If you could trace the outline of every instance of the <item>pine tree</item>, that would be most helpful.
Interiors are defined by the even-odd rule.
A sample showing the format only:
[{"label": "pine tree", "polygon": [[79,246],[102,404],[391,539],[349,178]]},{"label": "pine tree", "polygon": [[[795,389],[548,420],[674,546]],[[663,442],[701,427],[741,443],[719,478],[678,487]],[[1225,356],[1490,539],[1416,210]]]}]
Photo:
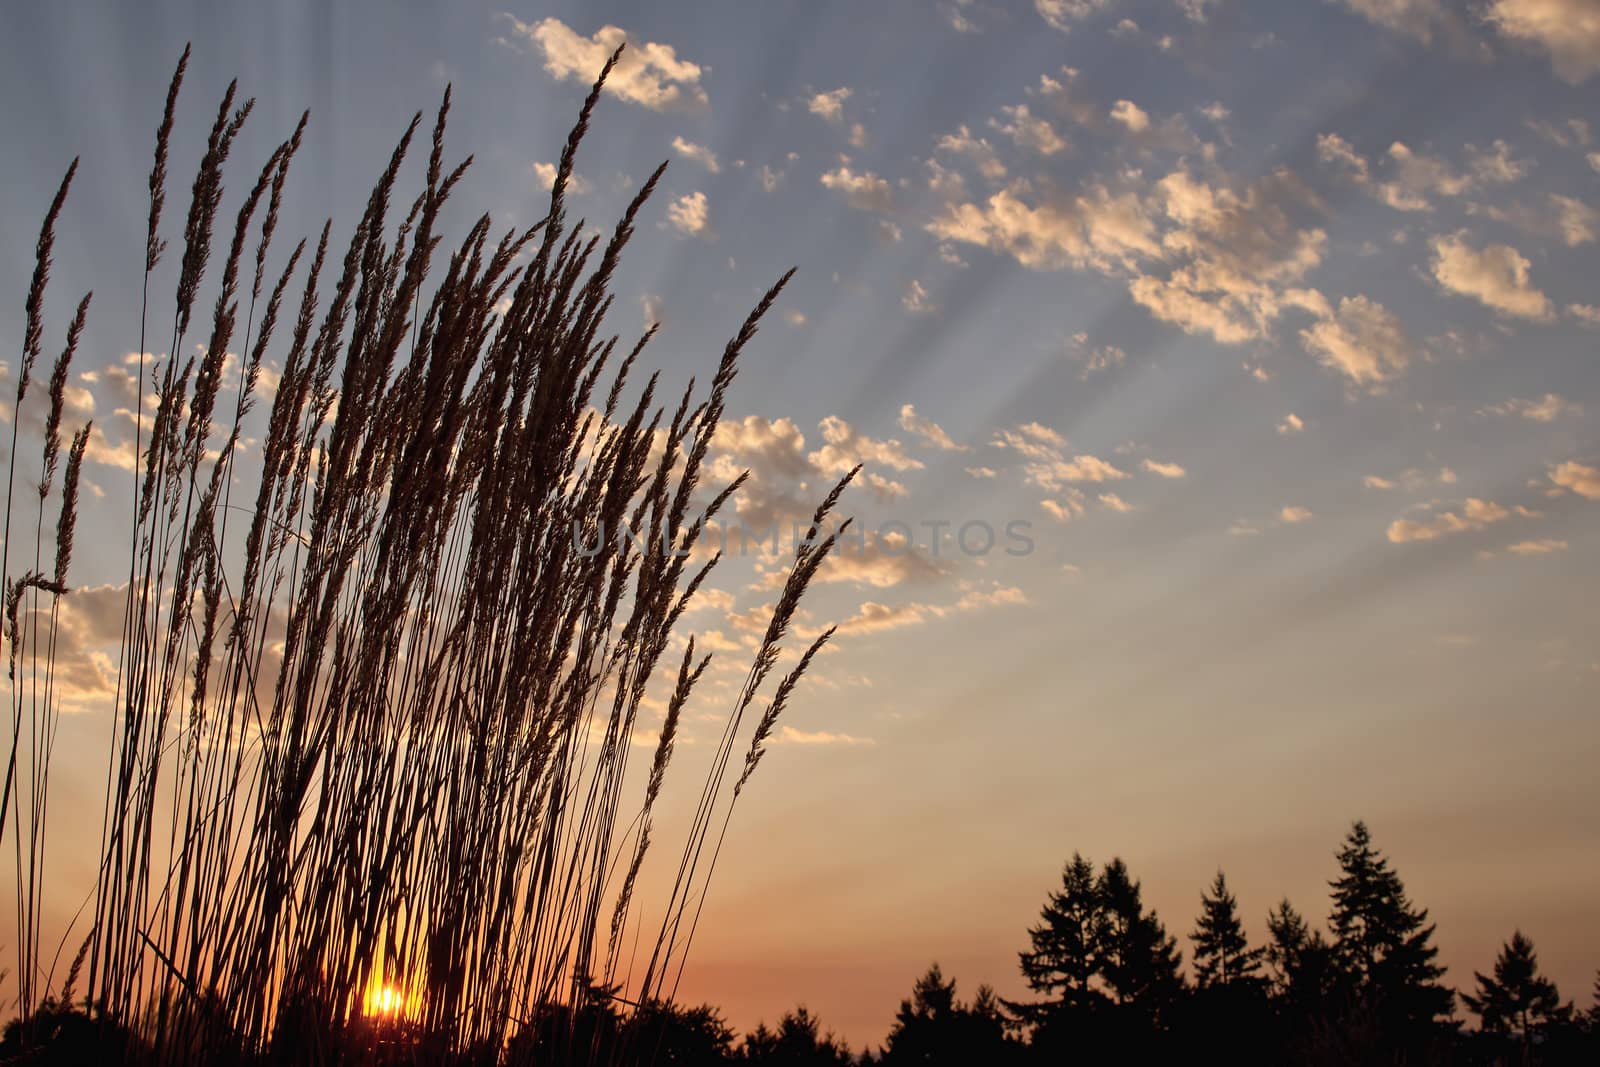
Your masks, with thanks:
[{"label": "pine tree", "polygon": [[1537,957],[1532,942],[1519,931],[1515,931],[1511,940],[1504,944],[1494,966],[1492,978],[1476,971],[1477,994],[1462,994],[1462,999],[1480,1019],[1484,1032],[1510,1035],[1525,1041],[1563,1016],[1559,996],[1555,983],[1538,973]]},{"label": "pine tree", "polygon": [[1124,862],[1115,858],[1104,867],[1097,885],[1106,919],[1102,927],[1102,947],[1099,956],[1103,978],[1119,1004],[1140,1006],[1156,1017],[1169,1007],[1182,990],[1181,954],[1154,912],[1144,912],[1139,881],[1132,879]]},{"label": "pine tree", "polygon": [[1357,999],[1391,1025],[1425,1024],[1451,1014],[1454,994],[1436,981],[1445,973],[1434,963],[1438,950],[1431,942],[1435,927],[1427,922],[1428,911],[1412,907],[1399,876],[1390,868],[1388,860],[1373,846],[1366,824],[1356,821],[1337,855],[1342,876],[1330,883],[1334,903],[1329,923],[1334,939],[1333,950],[1341,975]]},{"label": "pine tree", "polygon": [[1320,931],[1313,931],[1286,897],[1267,917],[1268,943],[1263,953],[1271,973],[1270,981],[1273,993],[1282,1001],[1293,1001],[1309,1007],[1321,998],[1331,977],[1331,950]]},{"label": "pine tree", "polygon": [[1250,948],[1238,915],[1236,899],[1228,889],[1223,871],[1219,870],[1209,891],[1202,894],[1202,910],[1190,939],[1194,944],[1193,960],[1196,983],[1201,989],[1238,985],[1258,985],[1261,981],[1260,970],[1264,949]]},{"label": "pine tree", "polygon": [[936,962],[914,985],[911,999],[902,1002],[880,1060],[884,1065],[916,1064],[961,1067],[975,1063],[1004,1063],[1016,1056],[1019,1046],[1007,1037],[1004,1017],[992,989],[983,985],[970,1007],[956,999],[956,982],[945,979]]},{"label": "pine tree", "polygon": [[[1059,1005],[1090,1010],[1105,1001],[1104,995],[1091,984],[1101,971],[1100,947],[1105,942],[1104,929],[1106,921],[1092,863],[1076,852],[1063,870],[1061,891],[1051,893],[1041,914],[1041,922],[1029,930],[1032,951],[1020,954],[1021,971],[1030,989],[1054,999]],[[1012,1005],[1023,1016],[1037,1021],[1046,1005]]]}]

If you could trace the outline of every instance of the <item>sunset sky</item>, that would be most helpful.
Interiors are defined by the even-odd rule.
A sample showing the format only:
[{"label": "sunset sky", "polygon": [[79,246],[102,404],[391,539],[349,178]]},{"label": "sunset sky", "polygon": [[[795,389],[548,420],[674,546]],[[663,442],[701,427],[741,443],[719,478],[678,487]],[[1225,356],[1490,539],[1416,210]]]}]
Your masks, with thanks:
[{"label": "sunset sky", "polygon": [[[961,986],[1022,995],[1015,955],[1067,856],[1122,857],[1185,950],[1203,886],[1223,867],[1257,938],[1280,897],[1320,922],[1339,837],[1362,817],[1434,921],[1449,984],[1463,988],[1519,926],[1566,997],[1585,1003],[1600,956],[1600,353],[1600,0],[904,0],[519,4],[48,4],[10,10],[0,52],[0,352],[11,393],[37,225],[69,160],[83,159],[57,247],[45,349],[52,357],[78,294],[96,291],[71,400],[73,420],[96,417],[78,562],[74,676],[52,803],[84,850],[52,846],[61,884],[88,891],[98,842],[104,731],[131,486],[126,354],[136,351],[150,145],[173,63],[192,39],[168,211],[180,214],[204,132],[230,77],[258,104],[235,152],[234,197],[309,107],[308,139],[289,181],[283,233],[313,234],[328,215],[349,225],[407,121],[453,85],[449,151],[477,156],[449,213],[454,236],[487,210],[499,230],[539,220],[563,139],[605,54],[630,41],[578,158],[570,214],[607,228],[657,162],[671,163],[620,270],[612,328],[629,339],[652,320],[669,394],[708,372],[751,304],[790,265],[798,274],[747,353],[714,461],[720,477],[752,470],[739,517],[758,529],[804,516],[842,471],[866,464],[844,507],[868,532],[808,597],[803,630],[840,625],[736,814],[684,984],[743,1030],[803,1001],[852,1043],[880,1042],[912,980],[936,959]],[[689,794],[773,596],[770,559],[732,559],[688,621],[716,661],[675,776]],[[1011,555],[1008,522],[1033,544]]]}]

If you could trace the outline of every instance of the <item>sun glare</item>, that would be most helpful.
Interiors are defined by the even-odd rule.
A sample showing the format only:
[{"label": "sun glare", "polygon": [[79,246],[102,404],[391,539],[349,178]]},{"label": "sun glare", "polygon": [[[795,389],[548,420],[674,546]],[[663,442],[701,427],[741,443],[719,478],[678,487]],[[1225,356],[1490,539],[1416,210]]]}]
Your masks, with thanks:
[{"label": "sun glare", "polygon": [[378,1020],[397,1021],[415,1018],[418,1013],[419,999],[414,993],[409,993],[398,984],[375,978],[363,997],[363,1015]]}]

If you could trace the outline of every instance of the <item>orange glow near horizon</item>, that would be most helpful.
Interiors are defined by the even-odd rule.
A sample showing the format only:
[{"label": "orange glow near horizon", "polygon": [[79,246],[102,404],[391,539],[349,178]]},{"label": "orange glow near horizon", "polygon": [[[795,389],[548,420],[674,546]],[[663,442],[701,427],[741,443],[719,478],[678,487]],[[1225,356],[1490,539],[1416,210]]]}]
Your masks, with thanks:
[{"label": "orange glow near horizon", "polygon": [[417,992],[407,990],[397,982],[383,980],[375,974],[363,995],[362,1014],[371,1019],[390,1022],[413,1021],[420,1016],[421,998]]}]

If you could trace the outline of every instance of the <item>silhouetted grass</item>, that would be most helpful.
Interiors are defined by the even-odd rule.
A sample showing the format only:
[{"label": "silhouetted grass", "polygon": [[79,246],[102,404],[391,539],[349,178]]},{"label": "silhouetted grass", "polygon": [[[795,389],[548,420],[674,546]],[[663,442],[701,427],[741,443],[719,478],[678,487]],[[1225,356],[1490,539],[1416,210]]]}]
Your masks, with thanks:
[{"label": "silhouetted grass", "polygon": [[[664,900],[632,966],[640,920],[633,895],[683,712],[708,661],[691,642],[667,665],[686,607],[718,559],[691,551],[738,486],[703,486],[706,457],[742,352],[790,276],[778,279],[727,344],[708,385],[658,407],[655,374],[624,404],[651,332],[627,347],[605,332],[613,271],[662,169],[647,179],[608,239],[567,224],[564,197],[612,56],[566,141],[546,216],[530,229],[494,235],[485,215],[445,254],[438,219],[471,162],[445,164],[448,90],[432,127],[425,178],[401,214],[390,207],[422,115],[408,126],[358,219],[299,242],[270,274],[279,210],[306,119],[261,166],[226,230],[223,177],[252,104],[230,86],[215,114],[184,219],[167,353],[147,366],[145,332],[159,316],[166,180],[187,50],[171,82],[150,176],[126,606],[109,751],[100,877],[80,930],[84,1016],[133,1058],[182,1063],[274,1055],[286,1061],[407,1057],[600,1055],[574,1021],[593,1000],[654,1006],[674,996],[731,813],[793,688],[831,631],[814,640],[773,685],[797,606],[835,540],[803,543],[725,726]],[[18,460],[12,447],[4,562],[14,740],[3,805],[18,856],[18,1049],[49,1039],[73,1013],[41,943],[51,753],[60,707],[53,659],[88,428],[70,438],[59,505],[50,505],[65,380],[88,305],[84,298],[53,376],[37,516],[12,496]],[[20,410],[39,351],[53,237],[73,171],[68,170],[40,238],[16,401]],[[633,739],[655,680],[673,685],[639,797]],[[240,477],[243,432],[258,402],[266,407],[258,482]],[[11,558],[13,516],[36,523],[34,559]],[[40,568],[48,507],[58,514],[54,570]],[[814,534],[827,524],[848,476],[816,511]],[[643,1053],[642,1037],[606,1046],[609,1059]],[[282,368],[269,403],[259,390],[268,361]],[[601,532],[625,527],[648,534],[647,548]],[[330,243],[339,228],[351,229],[342,257]],[[211,295],[209,327],[194,312]]]}]

